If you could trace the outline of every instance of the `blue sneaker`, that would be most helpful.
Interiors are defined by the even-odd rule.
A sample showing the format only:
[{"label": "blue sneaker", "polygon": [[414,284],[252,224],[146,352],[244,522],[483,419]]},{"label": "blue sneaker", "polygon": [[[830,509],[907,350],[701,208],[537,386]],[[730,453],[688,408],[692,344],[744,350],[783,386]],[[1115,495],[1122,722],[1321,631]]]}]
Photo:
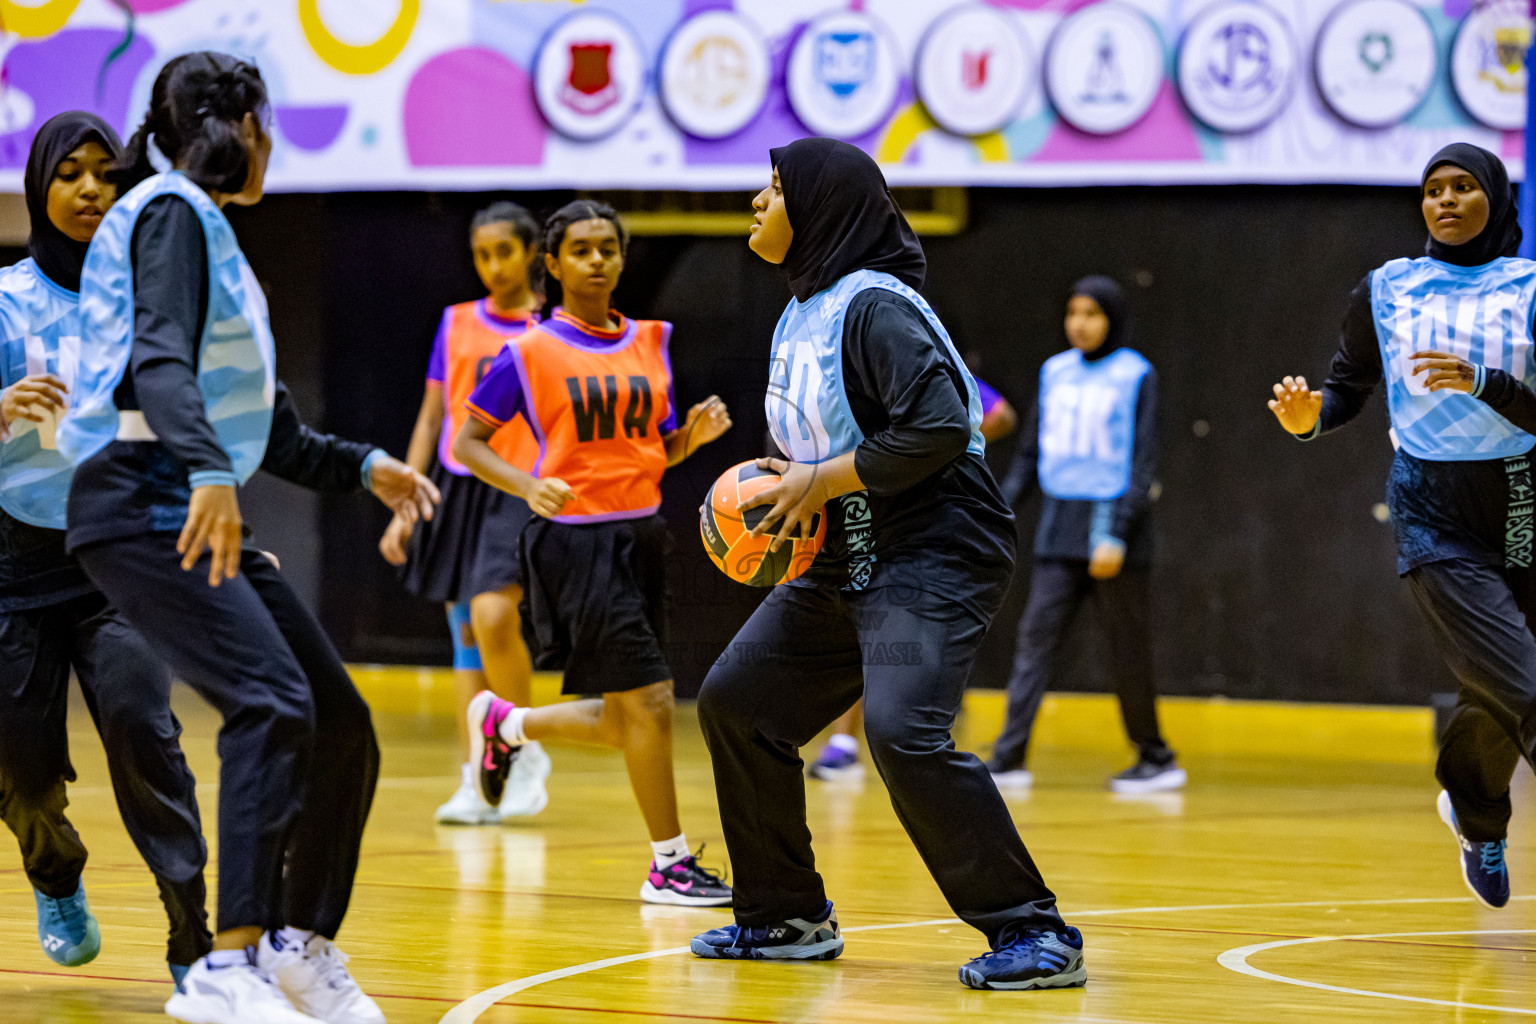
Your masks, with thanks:
[{"label": "blue sneaker", "polygon": [[1021,932],[987,953],[973,959],[959,970],[959,980],[968,988],[988,990],[1018,990],[1077,987],[1085,985],[1087,978],[1081,933],[1070,926],[1062,934],[1040,931]]},{"label": "blue sneaker", "polygon": [[1456,837],[1460,850],[1460,866],[1465,883],[1479,902],[1490,909],[1499,909],[1507,904],[1510,894],[1508,873],[1505,861],[1506,841],[1474,843],[1461,834],[1448,792],[1442,790],[1437,801],[1438,814]]},{"label": "blue sneaker", "polygon": [[100,952],[101,940],[98,922],[90,910],[82,883],[72,896],[62,899],[52,899],[34,890],[37,912],[39,941],[44,951],[54,962],[67,967],[77,967],[92,962]]},{"label": "blue sneaker", "polygon": [[689,947],[696,956],[713,959],[762,960],[832,960],[842,953],[844,946],[834,908],[829,900],[821,920],[790,919],[774,925],[761,927],[744,927],[734,924],[704,932],[693,939]]},{"label": "blue sneaker", "polygon": [[833,781],[838,779],[863,777],[864,769],[856,750],[848,750],[830,743],[824,747],[816,761],[808,769],[809,777],[823,781]]}]

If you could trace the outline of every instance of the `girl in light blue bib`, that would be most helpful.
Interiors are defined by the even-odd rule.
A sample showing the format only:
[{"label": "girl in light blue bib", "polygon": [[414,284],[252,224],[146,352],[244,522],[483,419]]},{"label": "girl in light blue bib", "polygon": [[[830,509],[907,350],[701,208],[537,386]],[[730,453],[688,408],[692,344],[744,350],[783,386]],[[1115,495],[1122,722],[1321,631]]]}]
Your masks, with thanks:
[{"label": "girl in light blue bib", "polygon": [[1304,441],[1331,432],[1355,417],[1376,385],[1385,385],[1394,454],[1387,496],[1398,552],[1398,567],[1460,687],[1457,704],[1440,738],[1437,812],[1456,837],[1462,877],[1478,900],[1490,909],[1504,906],[1511,895],[1504,846],[1511,812],[1509,781],[1521,758],[1536,764],[1536,577],[1532,573],[1535,502],[1531,460],[1536,441],[1536,356],[1531,330],[1536,311],[1536,262],[1519,257],[1522,235],[1508,174],[1498,156],[1470,144],[1452,144],[1435,155],[1422,173],[1421,210],[1429,234],[1423,257],[1393,260],[1372,272],[1355,288],[1328,379],[1318,391],[1297,375],[1274,385],[1269,407],[1284,429]]},{"label": "girl in light blue bib", "polygon": [[185,764],[169,702],[170,677],[149,646],[92,583],[65,545],[66,502],[74,467],[55,447],[54,424],[76,389],[81,331],[77,292],[88,244],[115,198],[109,168],[122,147],[111,127],[94,115],[72,110],[47,121],[36,133],[24,180],[31,229],[28,258],[0,272],[0,506],[0,627],[10,651],[0,664],[0,814],[19,841],[24,868],[34,889],[42,950],[58,964],[77,967],[95,958],[102,939],[81,881],[88,851],[63,813],[66,782],[73,781],[67,733],[69,679],[73,665],[102,739],[125,826],[155,877],[171,920],[166,962],[177,977],[209,950],[203,871],[206,856],[193,779]]},{"label": "girl in light blue bib", "polygon": [[[79,367],[72,405],[59,430],[59,449],[76,463],[68,510],[68,541],[89,576],[173,670],[221,713],[218,920],[212,951],[195,962],[166,1007],[176,1019],[349,1024],[383,1024],[384,1016],[352,979],[332,945],[349,905],[362,836],[378,772],[378,750],[368,710],[317,620],[263,553],[244,544],[237,488],[260,466],[297,481],[367,482],[370,467],[411,487],[414,471],[362,446],[306,434],[276,378],[265,300],[223,210],[260,201],[272,139],[266,88],[256,67],[224,54],[203,52],[174,57],[155,79],[148,113],[117,170],[123,197],[104,219],[84,265]],[[328,466],[306,475],[294,450],[319,447],[335,452]],[[156,174],[148,155],[153,145],[171,167]]]}]

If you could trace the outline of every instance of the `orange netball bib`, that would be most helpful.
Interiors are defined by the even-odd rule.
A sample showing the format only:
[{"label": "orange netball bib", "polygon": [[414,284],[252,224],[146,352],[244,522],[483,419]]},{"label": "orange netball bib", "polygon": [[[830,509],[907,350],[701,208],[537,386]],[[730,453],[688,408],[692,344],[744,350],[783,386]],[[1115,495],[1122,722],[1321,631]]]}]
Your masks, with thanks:
[{"label": "orange netball bib", "polygon": [[[444,388],[446,411],[437,457],[446,470],[460,476],[468,476],[471,472],[452,456],[452,444],[468,415],[464,404],[491,364],[509,343],[536,325],[536,317],[507,318],[494,314],[484,299],[452,306],[445,310],[438,341],[441,351],[441,361],[435,351],[429,381],[439,381]],[[489,442],[496,455],[520,469],[530,472],[538,456],[538,444],[528,424],[520,417],[497,429]]]},{"label": "orange netball bib", "polygon": [[560,311],[549,321],[530,330],[512,344],[530,420],[541,451],[533,475],[564,480],[576,494],[554,521],[576,523],[635,518],[655,512],[660,503],[660,483],[667,461],[663,436],[675,423],[670,395],[672,379],[668,351],[672,324],[656,321],[633,321],[620,317],[618,330],[602,332]]}]

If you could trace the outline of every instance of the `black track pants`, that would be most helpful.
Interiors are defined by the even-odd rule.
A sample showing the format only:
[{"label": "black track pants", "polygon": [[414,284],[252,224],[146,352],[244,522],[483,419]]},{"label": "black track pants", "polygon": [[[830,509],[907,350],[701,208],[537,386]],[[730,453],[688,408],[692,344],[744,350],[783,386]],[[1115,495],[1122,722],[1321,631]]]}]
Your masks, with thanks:
[{"label": "black track pants", "polygon": [[267,558],[253,549],[243,552],[239,577],[208,587],[208,555],[191,571],[180,570],[175,535],[161,532],[88,544],[75,552],[88,573],[169,666],[218,710],[224,719],[218,741],[220,759],[218,928],[299,926],[335,938],[349,903],[364,828],[377,780],[379,755],[368,709],[321,626]]},{"label": "black track pants", "polygon": [[1031,859],[992,780],[978,758],[955,748],[950,733],[986,623],[951,601],[895,587],[853,594],[817,588],[778,586],[759,607],[709,674],[699,697],[699,715],[712,759],[724,832],[731,857],[735,920],[748,927],[819,914],[827,896],[814,862],[805,810],[804,767],[798,750],[863,695],[869,752],[890,793],[896,814],[955,913],[993,941],[1016,929],[1062,929],[1055,898]]},{"label": "black track pants", "polygon": [[0,816],[18,839],[28,880],[47,897],[64,898],[76,892],[86,860],[86,848],[65,815],[67,783],[76,779],[69,758],[66,724],[69,674],[73,665],[104,746],[117,804],[126,829],[156,879],[170,921],[167,961],[188,966],[212,947],[206,921],[204,868],[206,857],[193,780],[179,746],[180,727],[169,707],[169,674],[136,631],[98,594],[90,594],[48,607],[0,613]]}]

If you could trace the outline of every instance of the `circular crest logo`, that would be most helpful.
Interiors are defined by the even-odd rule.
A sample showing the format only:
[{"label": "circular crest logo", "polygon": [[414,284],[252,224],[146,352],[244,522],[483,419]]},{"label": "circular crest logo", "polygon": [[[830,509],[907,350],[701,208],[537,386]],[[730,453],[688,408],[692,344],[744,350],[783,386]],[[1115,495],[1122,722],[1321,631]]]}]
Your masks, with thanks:
[{"label": "circular crest logo", "polygon": [[1353,0],[1335,9],[1320,29],[1314,51],[1314,75],[1322,98],[1344,120],[1362,128],[1383,128],[1399,123],[1416,109],[1430,90],[1439,66],[1434,33],[1422,10],[1405,0]]},{"label": "circular crest logo", "polygon": [[888,116],[896,100],[901,79],[897,51],[886,29],[875,19],[862,13],[846,12],[820,16],[808,24],[792,50],[787,73],[787,94],[797,118],[815,133],[836,138],[855,138],[877,128]]},{"label": "circular crest logo", "polygon": [[1451,52],[1451,77],[1458,97],[1471,115],[1486,126],[1500,130],[1513,131],[1525,128],[1527,75],[1524,59],[1532,40],[1532,22],[1525,4],[1504,2],[1474,9],[1458,30]]},{"label": "circular crest logo", "polygon": [[989,134],[1009,124],[1017,115],[1029,93],[1037,71],[1033,52],[1012,18],[992,7],[976,4],[953,9],[935,21],[920,46],[915,67],[916,91],[934,121],[951,134],[966,136]]},{"label": "circular crest logo", "polygon": [[1045,82],[1053,106],[1065,121],[1081,131],[1096,134],[1114,134],[1130,128],[1146,115],[1162,86],[1164,55],[1161,39],[1151,21],[1135,8],[1111,0],[1082,8],[1062,21],[1052,34],[1045,60]]},{"label": "circular crest logo", "polygon": [[1300,55],[1289,25],[1275,12],[1261,3],[1238,0],[1206,8],[1187,28],[1179,50],[1177,75],[1181,93],[1190,111],[1210,128],[1229,133],[1254,131],[1276,117],[1292,97]]},{"label": "circular crest logo", "polygon": [[578,140],[594,140],[615,132],[632,115],[642,99],[646,87],[643,50],[628,26],[613,16],[597,12],[581,12],[560,21],[547,35],[537,51],[533,76],[536,100],[543,116],[557,132]]},{"label": "circular crest logo", "polygon": [[743,129],[755,119],[766,100],[770,77],[770,58],[760,30],[735,12],[719,10],[704,12],[682,23],[666,43],[660,66],[661,101],[673,121],[688,134],[705,139],[725,138]]}]

